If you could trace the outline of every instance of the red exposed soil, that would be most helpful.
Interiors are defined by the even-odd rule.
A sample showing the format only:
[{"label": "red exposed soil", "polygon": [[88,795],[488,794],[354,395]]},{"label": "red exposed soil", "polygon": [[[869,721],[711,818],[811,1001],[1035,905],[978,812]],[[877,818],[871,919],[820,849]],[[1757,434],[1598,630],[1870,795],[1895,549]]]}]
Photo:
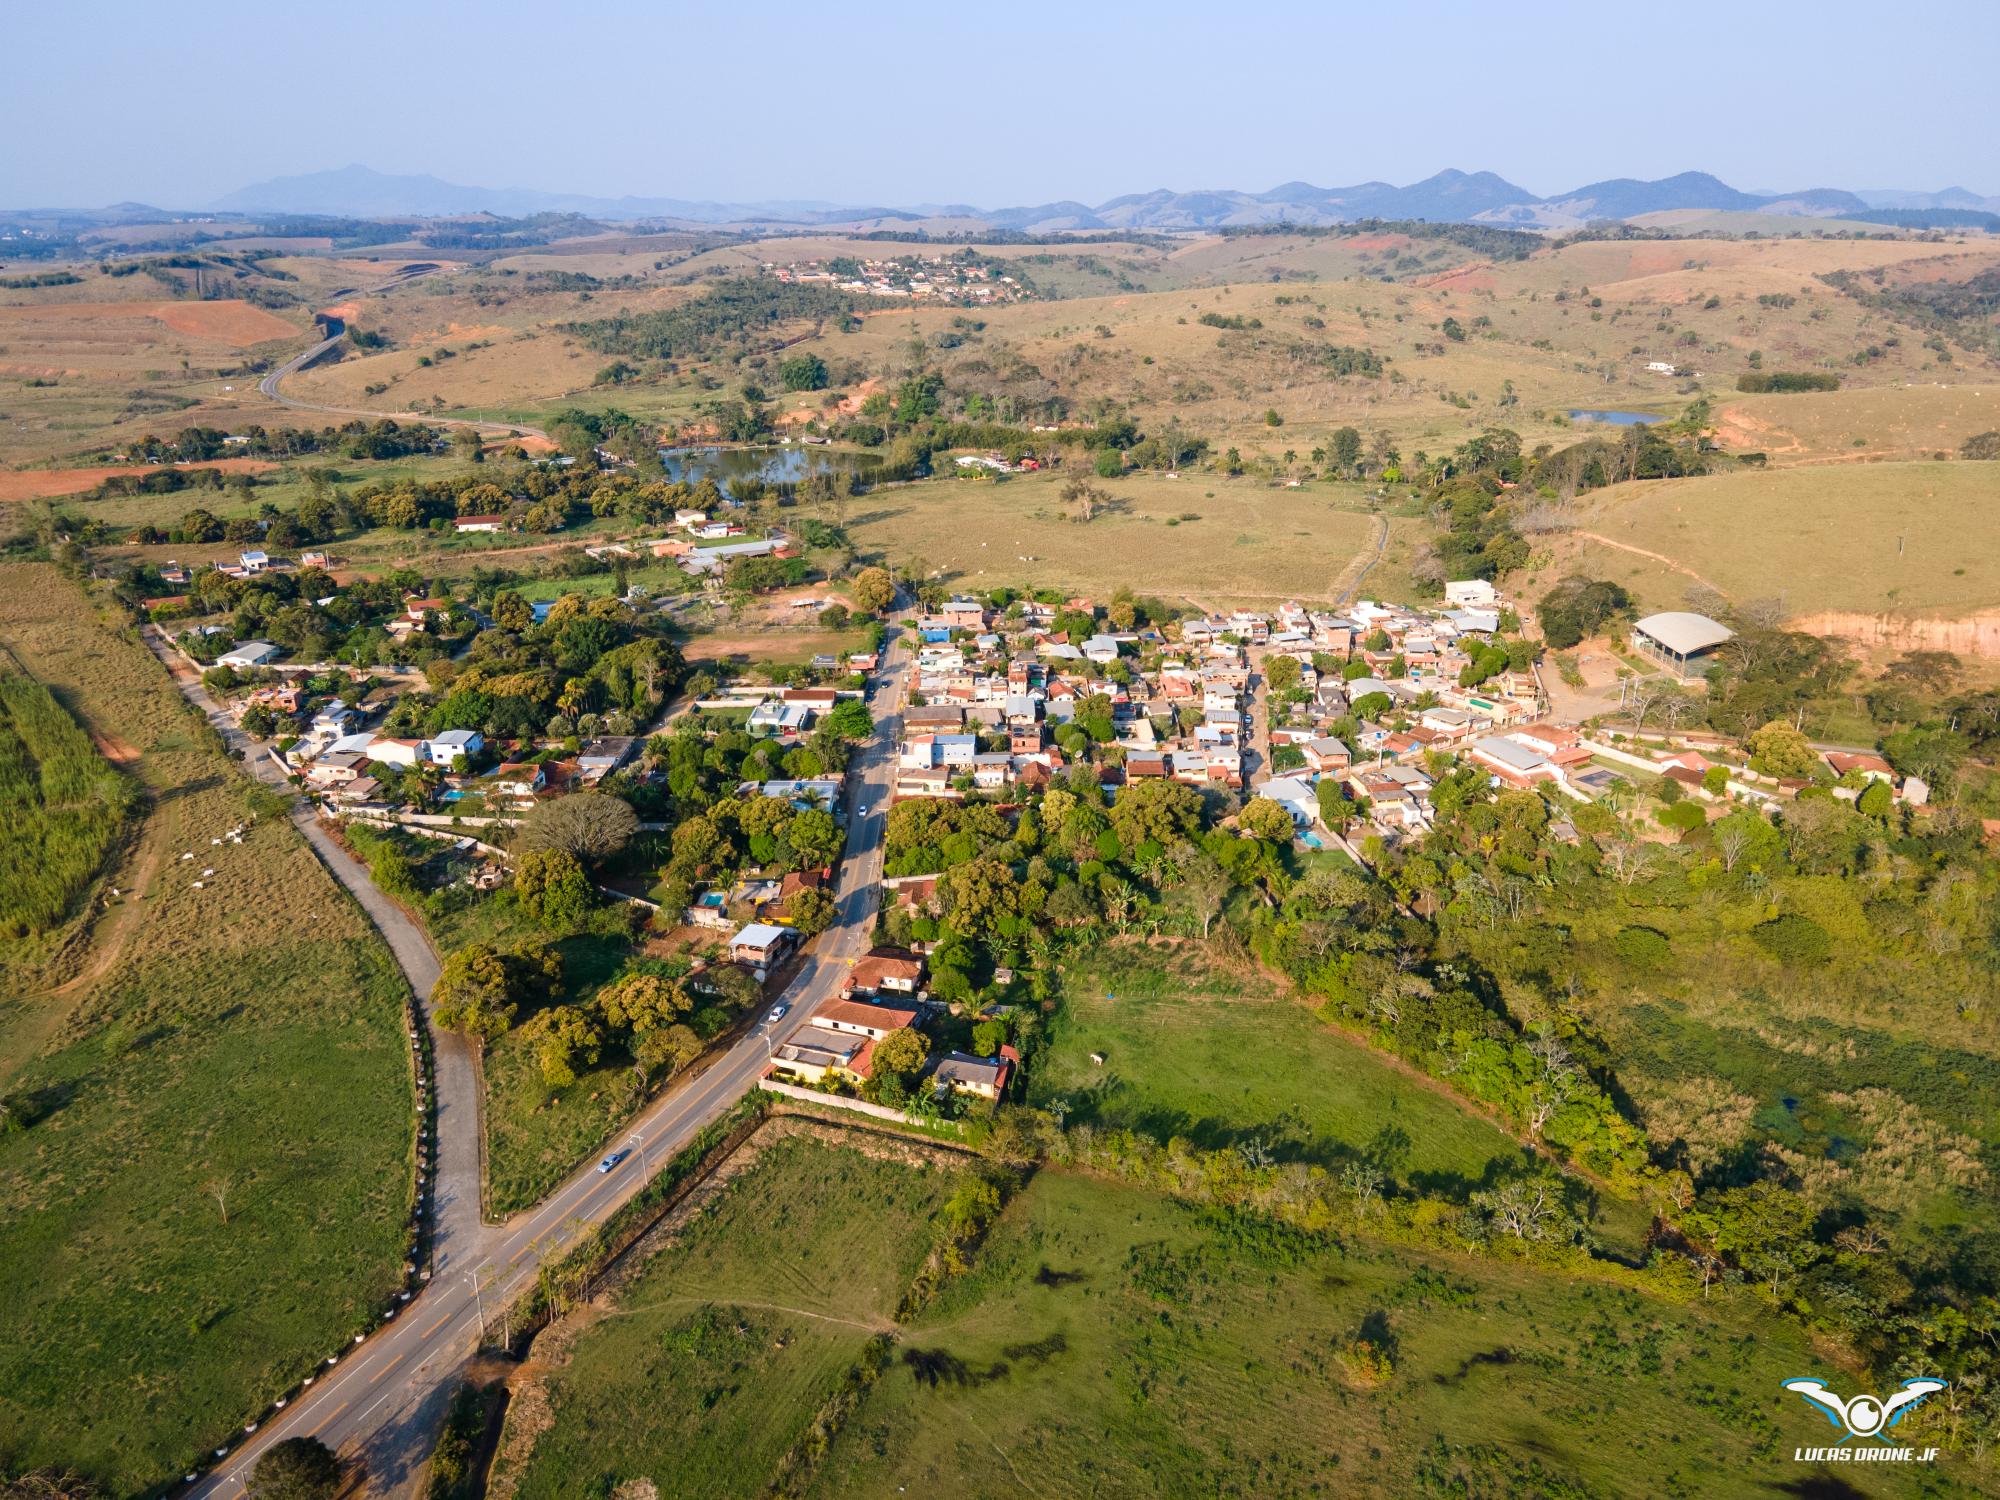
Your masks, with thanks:
[{"label": "red exposed soil", "polygon": [[[104,480],[113,476],[145,474],[153,465],[111,465],[62,469],[0,471],[0,502],[29,500],[76,493],[91,489]],[[254,459],[217,459],[208,462],[174,466],[192,468],[212,468],[228,473],[251,473],[267,471],[277,467],[276,463]]]}]

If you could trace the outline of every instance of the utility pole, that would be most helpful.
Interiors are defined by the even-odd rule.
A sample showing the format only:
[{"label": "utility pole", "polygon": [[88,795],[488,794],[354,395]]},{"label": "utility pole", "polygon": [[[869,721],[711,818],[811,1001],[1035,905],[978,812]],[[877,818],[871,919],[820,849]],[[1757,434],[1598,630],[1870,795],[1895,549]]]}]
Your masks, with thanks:
[{"label": "utility pole", "polygon": [[640,1153],[642,1161],[642,1178],[650,1178],[650,1169],[644,1140],[642,1135],[635,1133],[631,1140]]},{"label": "utility pole", "polygon": [[480,1327],[480,1340],[482,1347],[486,1343],[487,1329],[483,1309],[483,1297],[477,1271],[467,1272],[467,1279],[473,1286]]}]

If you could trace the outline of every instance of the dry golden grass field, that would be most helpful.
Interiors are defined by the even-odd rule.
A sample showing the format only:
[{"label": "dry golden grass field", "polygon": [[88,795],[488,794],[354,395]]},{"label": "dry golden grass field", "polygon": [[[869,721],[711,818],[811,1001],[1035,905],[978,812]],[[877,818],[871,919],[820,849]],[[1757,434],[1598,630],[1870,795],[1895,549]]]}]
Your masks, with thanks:
[{"label": "dry golden grass field", "polygon": [[1883,462],[1798,467],[1615,486],[1587,497],[1577,509],[1578,531],[1566,537],[1528,592],[1570,570],[1621,581],[1651,607],[1678,607],[1695,574],[1736,601],[1780,597],[1792,617],[1835,612],[1956,616],[2000,603],[2000,473],[1991,465],[1957,462]]},{"label": "dry golden grass field", "polygon": [[1956,457],[1961,444],[1975,434],[2000,428],[2000,372],[1939,372],[1934,380],[1818,393],[1736,396],[1720,401],[1715,414],[1717,441],[1729,451],[1764,451],[1773,466],[1837,464],[1878,459],[1930,459],[1940,452]]},{"label": "dry golden grass field", "polygon": [[1106,596],[1117,586],[1171,598],[1190,596],[1206,602],[1329,598],[1356,555],[1374,548],[1378,521],[1357,509],[1359,487],[1319,485],[1290,490],[1254,481],[1191,473],[1176,481],[1145,473],[1097,483],[1113,500],[1087,524],[1071,520],[1056,477],[1019,477],[1000,482],[947,479],[884,487],[852,503],[847,529],[862,552],[898,560],[917,558],[967,587],[1048,586]]}]

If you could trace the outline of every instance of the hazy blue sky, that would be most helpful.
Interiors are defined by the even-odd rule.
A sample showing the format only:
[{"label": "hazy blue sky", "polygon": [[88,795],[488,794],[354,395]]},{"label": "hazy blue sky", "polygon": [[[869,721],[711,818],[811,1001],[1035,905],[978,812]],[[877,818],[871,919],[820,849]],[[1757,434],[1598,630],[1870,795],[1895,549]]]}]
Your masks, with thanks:
[{"label": "hazy blue sky", "polygon": [[0,205],[98,205],[127,198],[191,208],[260,178],[358,163],[482,186],[715,199],[818,198],[851,203],[968,202],[987,207],[1146,190],[1417,180],[1444,167],[1493,170],[1542,195],[1611,175],[1658,176],[1698,167],[1746,189],[1962,186],[2000,194],[2000,0],[1909,0],[1893,6],[1763,0],[1691,6],[1346,3],[1330,0],[1123,4],[826,3],[517,3],[163,4],[153,0],[10,5],[0,99]]}]

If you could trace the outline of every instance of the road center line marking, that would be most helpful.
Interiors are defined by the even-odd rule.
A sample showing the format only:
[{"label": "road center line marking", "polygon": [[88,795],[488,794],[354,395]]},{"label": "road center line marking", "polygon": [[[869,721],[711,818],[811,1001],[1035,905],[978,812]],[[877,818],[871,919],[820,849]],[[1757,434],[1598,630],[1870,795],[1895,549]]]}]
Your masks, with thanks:
[{"label": "road center line marking", "polygon": [[374,1375],[370,1377],[370,1383],[376,1383],[389,1373],[396,1365],[401,1363],[406,1356],[402,1355],[397,1355],[385,1365]]},{"label": "road center line marking", "polygon": [[350,1403],[342,1402],[327,1413],[305,1434],[309,1437],[315,1435],[346,1407]]},{"label": "road center line marking", "polygon": [[450,1318],[451,1313],[444,1313],[419,1337],[427,1339]]}]

